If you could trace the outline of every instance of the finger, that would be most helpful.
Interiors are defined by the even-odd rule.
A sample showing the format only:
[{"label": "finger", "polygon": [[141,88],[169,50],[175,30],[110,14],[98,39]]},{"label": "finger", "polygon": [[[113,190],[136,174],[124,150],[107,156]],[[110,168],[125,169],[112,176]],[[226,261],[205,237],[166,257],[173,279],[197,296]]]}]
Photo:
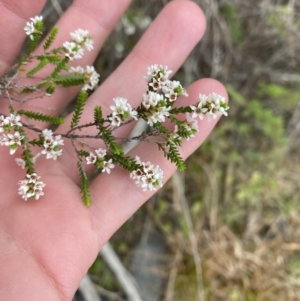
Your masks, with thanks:
[{"label": "finger", "polygon": [[46,0],[28,0],[24,1],[12,0],[0,0],[0,28],[4,29],[6,30],[1,30],[0,37],[0,67],[0,75],[4,74],[5,71],[13,64],[17,57],[19,53],[26,36],[24,32],[24,27],[29,18],[34,16],[39,13],[45,4]]},{"label": "finger", "polygon": [[[71,65],[79,65],[81,66],[92,65],[102,46],[106,39],[113,29],[115,25],[132,0],[117,0],[105,1],[91,0],[76,0],[69,8],[58,22],[56,25],[59,29],[59,33],[56,38],[51,48],[59,47],[66,41],[70,41],[70,33],[73,32],[79,28],[89,31],[94,40],[94,49],[90,52],[86,52],[82,59],[73,61]],[[76,87],[74,88],[57,88],[55,93],[51,97],[47,97],[35,99],[25,102],[30,106],[23,105],[24,108],[32,110],[33,107],[38,107],[40,112],[51,115],[59,115],[62,111],[75,96],[81,87]],[[47,74],[47,71],[52,70],[50,67],[44,69],[38,73],[39,77]],[[42,45],[34,52],[37,54],[43,53],[43,48]],[[26,66],[26,71],[21,73],[20,75],[24,76],[30,69]],[[37,62],[34,62],[28,66],[34,68]]]},{"label": "finger", "polygon": [[[90,209],[92,214],[94,226],[101,235],[100,247],[142,204],[154,194],[154,192],[143,192],[141,188],[136,187],[134,182],[124,170],[119,168],[112,171],[112,175],[104,174],[99,176],[92,184],[90,188],[93,201]],[[144,143],[139,145],[129,153],[132,156],[139,155],[142,161],[149,161],[155,165],[159,165],[164,172],[164,182],[166,182],[175,171],[177,167],[165,158],[161,152],[157,150],[157,146],[153,144],[146,144]],[[215,92],[227,98],[227,94],[223,85],[215,80],[209,79],[204,79],[198,81],[189,87],[188,92],[189,95],[188,100],[180,98],[179,105],[190,105],[197,101],[199,93],[207,94]],[[204,120],[199,122],[199,131],[194,138],[184,142],[183,146],[180,149],[181,156],[185,159],[200,146],[209,134],[217,122],[217,120]]]},{"label": "finger", "polygon": [[[114,27],[116,23],[127,7],[130,4],[131,0],[119,0],[101,1],[100,4],[98,0],[76,0],[64,14],[57,24],[60,31],[55,42],[56,46],[60,45],[65,41],[70,39],[70,32],[80,28],[88,30],[93,37],[95,42],[93,51],[84,57],[79,63],[83,65],[92,64],[95,58],[107,37]],[[49,110],[45,109],[40,111],[47,114],[55,115],[61,111],[75,95],[77,91],[76,89],[60,89],[53,97],[34,100],[29,103],[33,106],[48,108],[55,108],[55,110]],[[4,147],[0,150],[2,154],[0,162],[4,163],[8,162],[14,165],[14,158],[10,157],[8,149]],[[40,13],[36,10],[35,10],[30,16],[24,15],[24,19],[20,20],[20,28],[15,29],[16,31],[14,35],[20,32],[25,38],[25,34],[23,29],[28,18]],[[2,114],[9,108],[6,102],[1,103],[0,110]],[[43,128],[46,124],[30,121],[31,124],[38,124],[38,128]],[[29,1],[29,5],[33,7],[38,6]],[[30,131],[28,135],[36,135]],[[42,51],[42,47],[40,47],[37,52]],[[6,43],[0,43],[0,50],[1,46]],[[32,107],[26,108],[33,111]],[[9,41],[14,40],[10,37]]]},{"label": "finger", "polygon": [[[161,12],[143,36],[132,52],[121,65],[102,85],[90,98],[85,108],[84,114],[81,119],[81,124],[92,122],[93,110],[96,105],[101,105],[105,116],[109,113],[109,107],[112,103],[112,98],[119,96],[125,97],[133,106],[138,106],[141,101],[143,92],[147,91],[147,84],[143,79],[149,65],[156,63],[166,65],[175,72],[182,64],[190,52],[203,35],[205,28],[205,18],[199,7],[194,2],[178,0],[170,2]],[[65,151],[65,156],[63,159],[64,168],[68,175],[77,181],[76,165],[73,163],[76,158],[72,145],[66,142]],[[118,135],[127,136],[131,130],[133,125],[129,125],[118,130]],[[65,124],[57,130],[62,133],[67,131],[70,118],[68,118]]]}]

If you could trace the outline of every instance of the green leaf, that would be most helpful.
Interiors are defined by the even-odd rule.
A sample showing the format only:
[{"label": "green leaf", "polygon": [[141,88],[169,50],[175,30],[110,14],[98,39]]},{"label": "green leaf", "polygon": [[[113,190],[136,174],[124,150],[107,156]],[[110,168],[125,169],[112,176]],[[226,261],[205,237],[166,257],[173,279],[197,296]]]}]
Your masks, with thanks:
[{"label": "green leaf", "polygon": [[53,77],[53,81],[57,84],[62,85],[60,86],[67,87],[74,86],[84,84],[85,80],[85,79],[84,75],[80,74],[68,74],[70,75],[65,75],[57,76]]},{"label": "green leaf", "polygon": [[27,173],[31,174],[35,172],[33,160],[33,156],[31,152],[30,147],[28,143],[28,139],[25,131],[24,131],[23,127],[18,127],[18,130],[23,137],[24,137],[22,141],[23,153],[21,154],[21,158],[25,161],[25,165],[27,169]]},{"label": "green leaf", "polygon": [[61,117],[47,115],[40,113],[30,111],[20,110],[19,109],[18,114],[23,115],[31,119],[37,120],[39,121],[48,122],[50,123],[59,125],[63,123],[65,118]]},{"label": "green leaf", "polygon": [[72,128],[78,125],[79,122],[83,112],[84,106],[88,97],[88,93],[84,90],[81,90],[78,96],[74,112],[72,118],[70,127]]},{"label": "green leaf", "polygon": [[32,69],[32,70],[27,73],[27,76],[30,77],[31,77],[39,71],[50,62],[48,60],[47,58],[42,58],[37,66]]},{"label": "green leaf", "polygon": [[59,31],[57,26],[54,26],[50,32],[44,44],[44,50],[47,50],[52,44],[56,37],[58,33],[58,31]]},{"label": "green leaf", "polygon": [[91,199],[89,191],[89,182],[86,173],[83,168],[81,158],[77,158],[80,160],[77,162],[77,166],[79,171],[80,183],[80,187],[82,195],[82,199],[85,206],[90,206],[91,204]]},{"label": "green leaf", "polygon": [[30,55],[37,47],[41,39],[43,32],[43,22],[41,21],[37,21],[35,24],[35,31],[33,34],[32,32],[33,40],[29,37],[28,47],[27,51],[27,55]]},{"label": "green leaf", "polygon": [[193,111],[189,106],[187,107],[179,107],[173,108],[168,112],[171,114],[189,113]]},{"label": "green leaf", "polygon": [[30,141],[28,141],[29,144],[35,146],[43,146],[44,140],[44,139],[41,135],[39,139],[40,140],[34,139]]},{"label": "green leaf", "polygon": [[67,57],[65,58],[58,63],[54,71],[52,72],[51,77],[52,78],[53,78],[57,77],[62,70],[68,70],[69,68],[67,64],[69,60]]},{"label": "green leaf", "polygon": [[174,144],[170,143],[166,144],[169,146],[169,151],[166,155],[168,159],[172,162],[176,164],[177,168],[181,171],[183,171],[186,167],[184,161],[180,155],[178,150],[176,146]]},{"label": "green leaf", "polygon": [[112,158],[114,163],[118,163],[123,169],[129,171],[129,172],[133,172],[133,171],[138,169],[140,166],[136,161],[136,160],[128,156],[126,156],[123,154],[117,155],[119,154],[114,154],[110,157]]},{"label": "green leaf", "polygon": [[94,109],[94,121],[96,125],[98,125],[103,124],[104,120],[102,116],[102,108],[100,106],[96,106]]},{"label": "green leaf", "polygon": [[122,154],[123,152],[121,146],[116,143],[115,138],[112,134],[110,130],[102,126],[98,126],[99,131],[100,129],[101,136],[104,141],[108,146],[113,154],[118,155]]}]

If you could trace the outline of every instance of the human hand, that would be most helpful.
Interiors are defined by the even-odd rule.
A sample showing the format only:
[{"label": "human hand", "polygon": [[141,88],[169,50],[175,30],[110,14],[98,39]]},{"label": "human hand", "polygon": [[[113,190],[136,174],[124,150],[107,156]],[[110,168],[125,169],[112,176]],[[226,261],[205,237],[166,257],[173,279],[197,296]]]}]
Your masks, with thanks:
[{"label": "human hand", "polygon": [[[76,167],[76,158],[71,146],[66,143],[63,154],[54,164],[46,162],[37,166],[37,170],[46,184],[45,194],[40,200],[24,202],[17,193],[16,184],[22,177],[13,157],[9,155],[6,148],[1,148],[0,164],[2,168],[0,210],[0,300],[27,300],[36,301],[71,300],[82,278],[96,257],[100,249],[110,237],[153,193],[141,191],[121,168],[115,168],[111,175],[101,174],[92,184],[90,188],[93,203],[88,209],[82,203],[78,186],[78,173]],[[146,86],[141,79],[146,72],[148,66],[155,63],[168,65],[171,70],[176,71],[202,36],[205,29],[205,19],[202,12],[194,3],[184,0],[175,0],[165,6],[131,53],[118,68],[89,99],[82,118],[82,122],[89,122],[95,105],[100,104],[106,114],[113,97],[122,96],[127,98],[133,106],[138,106]],[[81,60],[81,64],[91,64],[115,24],[129,4],[131,0],[113,0],[107,1],[87,0],[75,0],[71,7],[57,23],[60,30],[56,43],[67,41],[70,32],[79,27],[89,31],[95,42],[93,51],[90,56]],[[28,19],[38,14],[46,1],[41,0],[11,1],[1,0],[0,19],[1,33],[0,48],[1,74],[15,61],[25,36],[23,29]],[[142,154],[142,159],[159,165],[164,171],[166,181],[175,170],[175,166],[164,158],[157,150],[155,145],[141,144],[131,151],[131,155]],[[189,98],[177,100],[185,105],[194,103],[200,93],[208,94],[214,92],[226,97],[226,91],[220,83],[211,79],[203,79],[192,84],[188,89]],[[200,130],[194,139],[185,142],[181,149],[182,156],[186,158],[201,144],[215,125],[217,120],[201,121]],[[76,91],[64,89],[51,97],[51,106],[56,108],[58,115],[72,99]],[[119,130],[125,137],[132,129],[128,126]],[[67,128],[63,125],[57,131],[61,132]]]}]

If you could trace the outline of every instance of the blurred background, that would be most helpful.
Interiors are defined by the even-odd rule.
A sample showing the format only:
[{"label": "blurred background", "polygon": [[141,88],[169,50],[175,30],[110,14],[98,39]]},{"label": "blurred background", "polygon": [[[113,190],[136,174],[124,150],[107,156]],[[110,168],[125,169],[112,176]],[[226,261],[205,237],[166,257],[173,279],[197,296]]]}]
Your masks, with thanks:
[{"label": "blurred background", "polygon": [[[207,140],[187,161],[187,170],[176,175],[123,225],[100,253],[80,287],[73,300],[99,301],[141,301],[300,301],[300,211],[299,199],[300,165],[299,151],[300,143],[300,30],[300,0],[194,0],[205,12],[208,26],[203,40],[199,43],[175,77],[186,86],[201,77],[214,77],[226,85],[230,98],[230,116],[222,119]],[[134,0],[101,51],[95,64],[102,81],[120,64],[168,0]],[[71,1],[49,0],[43,14],[51,27],[71,2]]]}]

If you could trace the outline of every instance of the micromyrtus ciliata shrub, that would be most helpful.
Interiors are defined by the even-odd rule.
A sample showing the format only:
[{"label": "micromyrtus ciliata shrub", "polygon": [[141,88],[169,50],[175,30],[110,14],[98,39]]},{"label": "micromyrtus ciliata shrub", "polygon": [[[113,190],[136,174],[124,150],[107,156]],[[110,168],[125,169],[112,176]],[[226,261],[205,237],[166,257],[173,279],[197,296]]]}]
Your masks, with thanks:
[{"label": "micromyrtus ciliata shrub", "polygon": [[[8,102],[10,113],[5,115],[0,115],[0,145],[8,147],[11,155],[18,153],[19,157],[14,160],[21,168],[26,169],[25,179],[19,181],[18,193],[24,200],[33,199],[39,199],[44,193],[45,184],[35,170],[35,164],[42,164],[43,159],[54,160],[63,155],[64,139],[70,139],[77,157],[77,165],[80,177],[80,188],[84,204],[90,206],[89,181],[85,166],[90,164],[101,171],[109,174],[117,164],[126,170],[137,186],[144,190],[154,190],[163,185],[163,170],[149,162],[144,162],[138,157],[132,158],[124,153],[119,142],[133,140],[145,141],[155,143],[167,159],[176,164],[179,170],[183,170],[185,166],[177,148],[183,143],[183,139],[191,139],[198,130],[197,118],[215,118],[219,115],[227,115],[228,106],[223,97],[214,93],[207,95],[200,94],[195,104],[187,107],[174,107],[178,96],[187,96],[186,91],[178,81],[168,79],[171,73],[167,66],[155,65],[149,66],[145,79],[148,84],[148,90],[141,96],[142,102],[137,108],[133,108],[127,100],[121,96],[114,98],[110,107],[111,111],[108,116],[103,116],[101,106],[96,106],[90,122],[86,124],[80,124],[81,118],[88,95],[88,90],[93,90],[97,85],[100,77],[92,66],[80,67],[71,67],[69,63],[82,58],[85,52],[93,50],[93,39],[86,30],[78,29],[70,34],[70,40],[55,48],[51,47],[58,33],[58,28],[54,26],[42,46],[44,50],[41,54],[34,52],[41,39],[43,31],[43,16],[36,16],[27,23],[24,29],[28,37],[28,49],[26,55],[0,79],[0,96]],[[64,122],[64,118],[56,117],[39,112],[37,106],[32,106],[33,110],[24,109],[26,103],[31,99],[51,97],[58,86],[66,88],[79,85],[83,86],[78,95],[69,130],[65,133],[55,133],[50,129],[40,129],[30,123],[30,119],[58,126]],[[147,122],[151,130],[144,132],[132,138],[116,138],[113,134],[116,129],[135,121],[141,118]],[[104,148],[96,148],[85,142],[87,138],[102,140]],[[86,128],[94,128],[94,135],[84,135],[79,132]],[[169,124],[168,128],[164,125],[167,120]],[[48,65],[53,66],[42,71]],[[46,74],[43,76],[35,74]]]}]

